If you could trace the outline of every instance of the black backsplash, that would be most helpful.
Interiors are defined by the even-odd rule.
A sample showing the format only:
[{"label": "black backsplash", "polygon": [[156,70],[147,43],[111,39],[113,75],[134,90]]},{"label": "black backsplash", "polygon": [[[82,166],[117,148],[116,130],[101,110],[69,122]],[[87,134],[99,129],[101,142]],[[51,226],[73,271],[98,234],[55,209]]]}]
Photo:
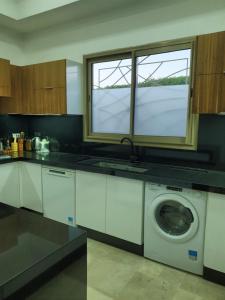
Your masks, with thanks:
[{"label": "black backsplash", "polygon": [[26,137],[33,137],[36,132],[40,133],[42,137],[53,137],[60,142],[60,151],[69,152],[73,152],[78,150],[82,140],[83,123],[82,116],[40,116],[18,115],[0,115],[0,137],[11,137],[13,132],[20,132],[24,130]]},{"label": "black backsplash", "polygon": [[69,115],[71,116],[29,116],[28,119],[29,135],[34,137],[35,132],[40,132],[42,137],[48,136],[49,137],[53,137],[57,139],[60,143],[60,150],[66,152],[72,152],[77,150],[82,141],[83,129],[83,121],[82,116],[75,116]]},{"label": "black backsplash", "polygon": [[27,133],[28,131],[28,118],[27,120],[26,116],[20,116],[0,115],[0,137],[7,137],[7,138],[12,136],[12,133],[20,132],[23,131]]},{"label": "black backsplash", "polygon": [[199,125],[198,142],[198,150],[199,152],[204,151],[208,151],[212,154],[212,158],[216,163],[220,164],[225,164],[225,116],[221,115],[200,115]]},{"label": "black backsplash", "polygon": [[[10,136],[14,132],[24,131],[28,137],[32,137],[35,132],[40,132],[42,137],[47,136],[56,138],[60,143],[60,150],[64,152],[77,152],[77,151],[88,154],[95,154],[105,156],[127,158],[129,153],[129,147],[124,145],[119,145],[92,143],[88,143],[82,142],[83,123],[82,116],[34,116],[16,115],[14,116],[0,115],[0,137],[5,137]],[[197,151],[191,151],[164,149],[160,149],[143,147],[139,149],[141,154],[144,159],[151,160],[156,160],[160,157],[161,160],[169,161],[176,159],[190,161],[209,162],[217,164],[225,164],[225,116],[213,115],[200,115],[199,126],[198,149]]]}]

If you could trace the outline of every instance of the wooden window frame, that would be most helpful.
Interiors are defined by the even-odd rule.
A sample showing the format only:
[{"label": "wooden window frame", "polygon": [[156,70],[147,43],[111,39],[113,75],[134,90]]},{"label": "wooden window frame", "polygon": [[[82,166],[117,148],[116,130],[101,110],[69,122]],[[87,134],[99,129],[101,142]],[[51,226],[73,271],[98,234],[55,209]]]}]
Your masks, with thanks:
[{"label": "wooden window frame", "polygon": [[[195,63],[195,56],[196,38],[194,37],[184,39],[174,40],[151,44],[147,45],[109,51],[87,55],[84,56],[84,100],[85,104],[84,113],[84,141],[91,142],[95,142],[119,144],[122,137],[128,137],[132,139],[135,145],[163,148],[185,149],[190,150],[197,150],[197,145],[198,123],[199,118],[198,114],[192,114],[192,100],[193,102],[192,94],[195,70],[194,71]],[[191,66],[189,90],[188,121],[186,135],[185,137],[171,137],[135,135],[133,134],[134,128],[134,112],[135,100],[136,78],[136,58],[141,55],[158,54],[167,51],[172,51],[186,49],[191,48]],[[104,133],[96,133],[92,132],[91,123],[92,125],[92,94],[92,63],[108,61],[111,59],[117,59],[132,58],[131,90],[130,125],[130,134]]]}]

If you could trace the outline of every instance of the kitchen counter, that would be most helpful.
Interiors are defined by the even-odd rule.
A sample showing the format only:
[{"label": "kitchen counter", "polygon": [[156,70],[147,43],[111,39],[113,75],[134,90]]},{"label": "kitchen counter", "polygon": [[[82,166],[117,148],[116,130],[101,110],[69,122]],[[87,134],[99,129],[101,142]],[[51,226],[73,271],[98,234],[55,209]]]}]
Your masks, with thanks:
[{"label": "kitchen counter", "polygon": [[[83,230],[56,222],[43,217],[40,215],[21,209],[14,208],[4,204],[0,204],[0,234],[1,238],[0,249],[0,299],[25,299],[27,294],[33,293],[35,296],[35,290],[39,287],[38,291],[39,297],[43,291],[41,285],[44,280],[55,275],[70,263],[75,263],[77,260],[77,275],[72,280],[76,279],[81,284],[75,284],[77,290],[73,293],[73,299],[86,300],[86,234]],[[52,292],[61,295],[63,291],[57,290],[57,283],[54,288]],[[48,285],[48,295],[51,296],[51,285]],[[58,277],[58,283],[60,282]]]},{"label": "kitchen counter", "polygon": [[23,161],[61,168],[87,171],[112,175],[117,176],[130,178],[162,184],[203,190],[207,190],[221,193],[225,193],[225,170],[221,165],[220,167],[207,164],[195,164],[186,162],[182,164],[172,163],[165,164],[145,162],[137,163],[136,166],[147,169],[147,171],[143,173],[139,173],[122,170],[113,170],[109,168],[105,168],[92,165],[88,163],[87,159],[92,158],[116,162],[121,162],[117,159],[100,157],[77,154],[61,153],[59,152],[55,153],[43,154],[32,152],[25,152],[21,155],[16,155],[10,159],[6,159],[0,160],[0,164],[18,161]]}]

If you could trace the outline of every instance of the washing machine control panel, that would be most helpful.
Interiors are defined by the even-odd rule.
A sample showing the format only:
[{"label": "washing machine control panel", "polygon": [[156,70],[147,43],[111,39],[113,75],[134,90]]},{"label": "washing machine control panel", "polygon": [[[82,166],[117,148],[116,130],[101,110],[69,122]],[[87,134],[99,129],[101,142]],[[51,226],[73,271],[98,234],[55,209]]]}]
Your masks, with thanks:
[{"label": "washing machine control panel", "polygon": [[189,197],[201,198],[206,197],[207,192],[200,191],[184,188],[179,187],[175,186],[171,186],[154,183],[147,183],[146,185],[146,189],[150,191],[155,192],[160,191],[160,193],[169,193],[173,192],[177,194],[181,193],[184,197],[186,195]]}]

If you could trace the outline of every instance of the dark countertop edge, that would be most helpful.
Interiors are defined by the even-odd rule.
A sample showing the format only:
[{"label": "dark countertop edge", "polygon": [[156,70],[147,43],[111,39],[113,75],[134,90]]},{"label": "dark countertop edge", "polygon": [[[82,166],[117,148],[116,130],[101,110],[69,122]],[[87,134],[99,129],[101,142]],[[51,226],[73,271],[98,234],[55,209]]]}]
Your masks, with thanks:
[{"label": "dark countertop edge", "polygon": [[1,293],[4,299],[8,297],[18,291],[18,290],[43,273],[69,255],[77,250],[81,247],[87,244],[87,233],[81,229],[79,236],[75,239],[71,241],[66,243],[62,248],[58,249],[42,259],[36,262],[32,267],[25,270],[20,274],[16,276],[9,281],[3,284],[0,288]]},{"label": "dark countertop edge", "polygon": [[[48,160],[44,160],[35,158],[23,157],[13,157],[10,159],[6,159],[0,160],[0,164],[12,163],[22,161],[20,162],[25,162],[37,164],[41,164],[42,166],[46,166],[60,168],[64,168],[70,170],[76,170],[102,174],[132,179],[141,180],[145,182],[149,182],[161,184],[165,185],[176,186],[184,188],[197,189],[197,190],[210,191],[225,194],[225,179],[223,185],[219,184],[208,183],[204,182],[204,183],[192,180],[192,178],[185,179],[180,179],[163,176],[156,176],[153,174],[149,174],[148,171],[145,173],[138,173],[126,171],[116,170],[107,169],[107,168],[98,167],[86,164],[82,164],[81,161],[73,162],[66,161],[60,160],[62,161]],[[209,173],[225,174],[225,172],[217,170],[208,170]],[[96,156],[95,158],[100,158]]]}]

